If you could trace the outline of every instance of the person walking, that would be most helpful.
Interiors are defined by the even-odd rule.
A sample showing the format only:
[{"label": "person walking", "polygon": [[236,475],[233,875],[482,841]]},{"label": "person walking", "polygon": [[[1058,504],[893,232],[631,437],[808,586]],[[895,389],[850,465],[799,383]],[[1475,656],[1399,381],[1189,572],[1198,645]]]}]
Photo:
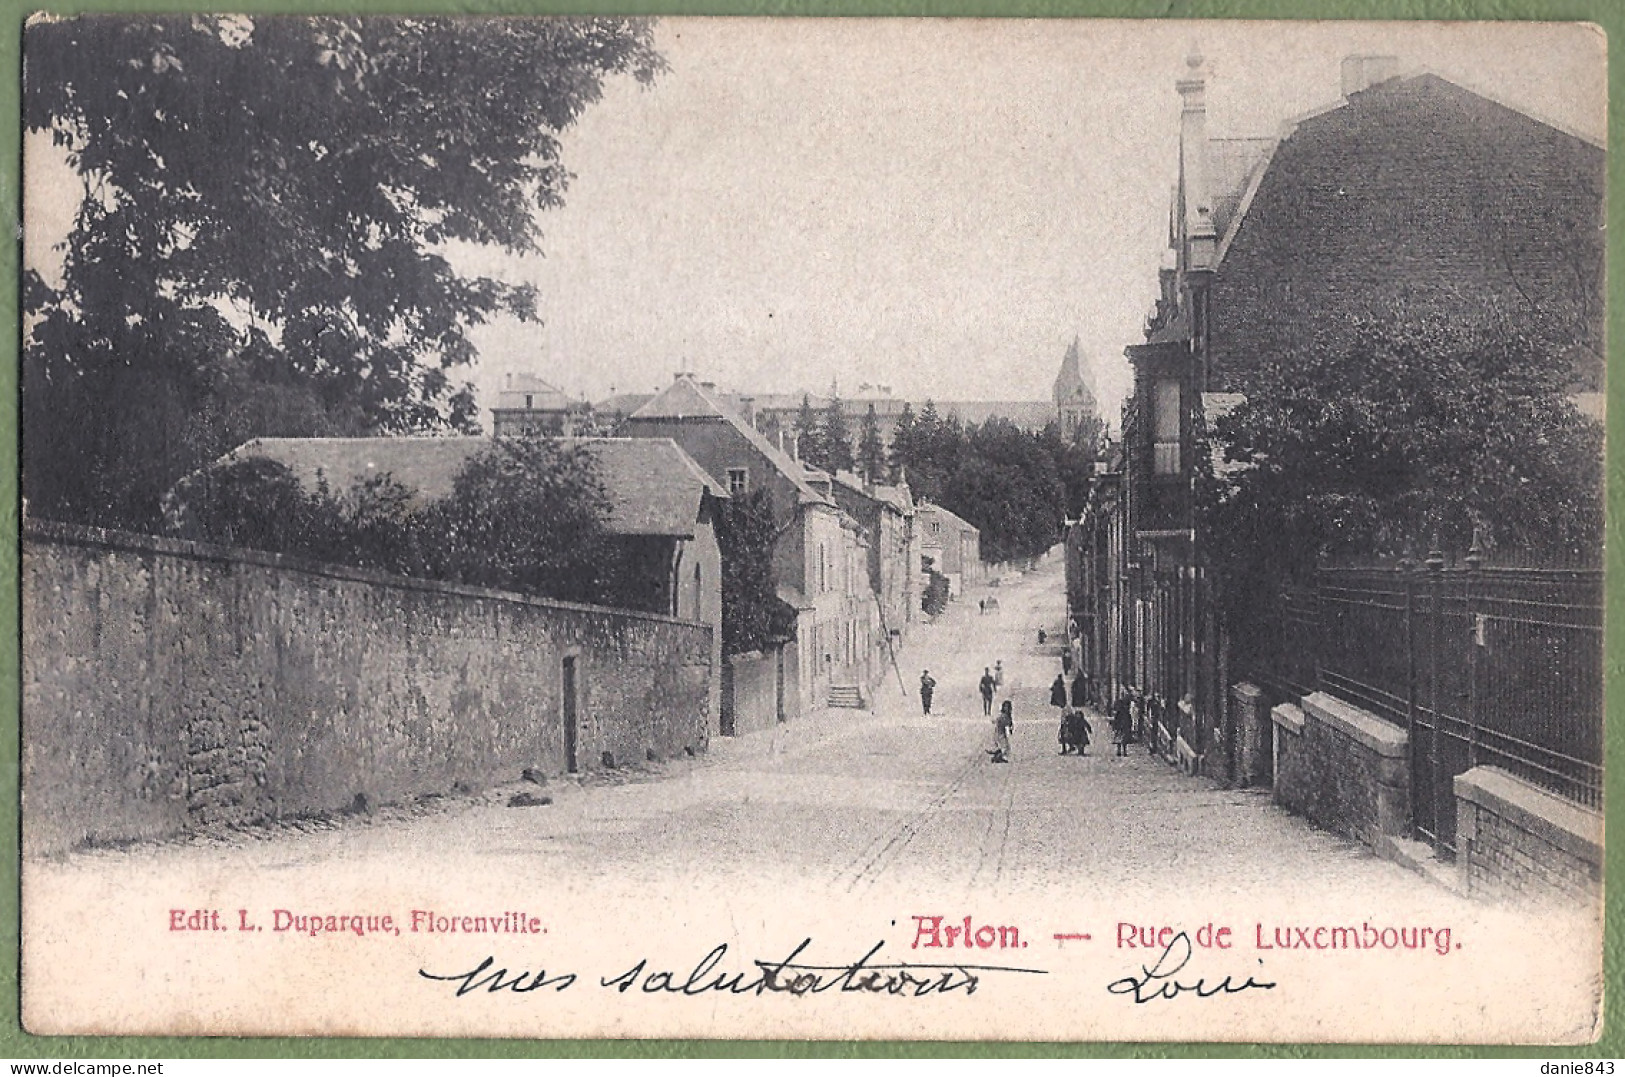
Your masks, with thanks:
[{"label": "person walking", "polygon": [[984,710],[984,715],[989,716],[992,712],[992,703],[997,686],[994,676],[989,668],[984,667],[984,673],[979,683],[979,688]]},{"label": "person walking", "polygon": [[1080,756],[1085,755],[1092,736],[1092,729],[1084,712],[1068,707],[1063,712],[1059,736],[1062,756],[1074,750]]},{"label": "person walking", "polygon": [[1116,754],[1120,756],[1127,756],[1127,747],[1133,731],[1133,704],[1130,695],[1125,692],[1118,700],[1112,710],[1111,724],[1117,749]]},{"label": "person walking", "polygon": [[1002,664],[1002,660],[996,660],[993,669],[994,680],[996,689],[1002,690],[1004,683],[1004,672]]},{"label": "person walking", "polygon": [[999,713],[993,722],[994,746],[991,755],[991,761],[997,763],[1009,763],[1011,749],[1011,736],[1013,729],[1012,701],[1004,700],[1001,704]]},{"label": "person walking", "polygon": [[921,675],[919,689],[922,708],[922,713],[928,717],[931,713],[932,701],[936,682],[931,676],[928,670],[924,670]]},{"label": "person walking", "polygon": [[1090,703],[1088,690],[1089,676],[1086,672],[1080,670],[1073,680],[1070,697],[1071,705],[1075,708],[1081,709]]},{"label": "person walking", "polygon": [[1064,675],[1058,673],[1050,689],[1050,705],[1059,708],[1065,708],[1068,702],[1068,693]]}]

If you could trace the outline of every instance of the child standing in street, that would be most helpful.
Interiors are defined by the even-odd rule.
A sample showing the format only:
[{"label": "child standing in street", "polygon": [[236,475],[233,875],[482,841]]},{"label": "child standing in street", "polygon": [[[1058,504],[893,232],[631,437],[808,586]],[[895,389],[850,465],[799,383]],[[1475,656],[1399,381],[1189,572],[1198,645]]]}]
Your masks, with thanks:
[{"label": "child standing in street", "polygon": [[1011,736],[1013,729],[1012,701],[1006,700],[1001,703],[999,714],[994,720],[994,745],[991,762],[1008,764],[1011,750]]}]

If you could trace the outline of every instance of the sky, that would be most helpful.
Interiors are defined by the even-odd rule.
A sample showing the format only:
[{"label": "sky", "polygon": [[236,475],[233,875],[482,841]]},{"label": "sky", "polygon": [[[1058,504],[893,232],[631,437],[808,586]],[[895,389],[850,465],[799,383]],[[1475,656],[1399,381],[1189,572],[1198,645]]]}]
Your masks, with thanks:
[{"label": "sky", "polygon": [[[1288,119],[1338,101],[1338,65],[1346,54],[1389,54],[1600,142],[1606,132],[1602,33],[1578,24],[1242,22],[1039,20],[668,19],[655,32],[670,69],[648,88],[619,78],[563,137],[563,161],[575,175],[562,208],[541,214],[545,257],[520,259],[461,249],[460,266],[538,285],[542,325],[499,321],[476,332],[481,358],[471,375],[488,406],[507,373],[530,372],[586,399],[663,387],[679,369],[741,392],[825,391],[834,383],[846,397],[880,384],[912,400],[1047,400],[1064,351],[1076,337],[1108,419],[1130,382],[1122,348],[1141,339],[1165,242],[1170,191],[1176,177],[1180,100],[1174,88],[1193,49],[1206,57],[1211,135],[1274,135]],[[29,219],[28,245],[37,251],[51,222]]]}]

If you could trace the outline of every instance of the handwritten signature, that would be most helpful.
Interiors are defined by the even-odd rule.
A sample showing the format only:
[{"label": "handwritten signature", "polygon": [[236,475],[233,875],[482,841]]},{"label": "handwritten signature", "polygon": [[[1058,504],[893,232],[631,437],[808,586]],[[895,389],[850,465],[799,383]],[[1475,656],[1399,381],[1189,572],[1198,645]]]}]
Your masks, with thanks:
[{"label": "handwritten signature", "polygon": [[[756,995],[772,992],[798,996],[854,992],[909,997],[959,993],[974,994],[984,976],[991,973],[1046,975],[1046,970],[1003,965],[890,963],[874,962],[886,944],[880,941],[854,962],[814,965],[801,957],[814,943],[809,936],[781,960],[752,960],[746,969],[722,967],[730,949],[726,943],[715,946],[692,969],[677,971],[650,968],[649,958],[640,959],[617,975],[599,978],[598,985],[624,994],[635,989],[642,993],[690,996],[717,994]],[[418,969],[424,979],[457,984],[454,998],[481,991],[488,993],[507,992],[523,994],[547,988],[559,993],[577,985],[578,975],[523,968],[512,971],[490,955],[466,972],[444,974]]]},{"label": "handwritten signature", "polygon": [[1184,993],[1194,994],[1197,998],[1208,998],[1222,994],[1234,994],[1253,989],[1271,990],[1277,986],[1275,982],[1258,982],[1250,974],[1244,983],[1235,983],[1232,975],[1210,985],[1202,977],[1188,983],[1173,978],[1184,968],[1192,956],[1192,944],[1187,934],[1182,931],[1173,937],[1155,963],[1150,966],[1142,966],[1140,974],[1123,977],[1107,985],[1108,992],[1118,995],[1132,995],[1136,1005],[1162,999],[1172,999]]}]

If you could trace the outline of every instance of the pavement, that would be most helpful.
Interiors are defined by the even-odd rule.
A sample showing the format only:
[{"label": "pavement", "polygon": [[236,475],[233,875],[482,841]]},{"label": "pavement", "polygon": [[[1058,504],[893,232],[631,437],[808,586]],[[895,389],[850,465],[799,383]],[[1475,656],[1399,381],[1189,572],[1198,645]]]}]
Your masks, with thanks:
[{"label": "pavement", "polygon": [[[1135,748],[1117,757],[1101,720],[1087,756],[1060,755],[1049,685],[1060,668],[1055,645],[1037,645],[1038,628],[1058,639],[1064,619],[1060,562],[1050,558],[1032,572],[961,596],[939,620],[914,625],[898,656],[905,692],[890,673],[868,710],[822,710],[757,734],[715,740],[703,756],[538,787],[527,784],[422,808],[74,854],[24,864],[24,1003],[33,1028],[60,1031],[200,1031],[506,1035],[672,1035],[1354,1040],[1574,1041],[1592,1034],[1600,998],[1600,926],[1594,910],[1525,911],[1488,907],[1277,808],[1266,791],[1219,789]],[[786,937],[882,939],[913,957],[920,917],[972,915],[1022,927],[1021,957],[1050,969],[1046,983],[1006,986],[998,1010],[948,1008],[897,1015],[840,1003],[788,1011],[679,1009],[576,994],[545,1022],[523,1006],[448,1006],[416,973],[471,960],[470,940],[402,934],[384,950],[370,940],[229,932],[207,944],[168,928],[174,908],[218,909],[268,921],[275,910],[529,909],[549,923],[548,961],[609,968],[629,953],[687,953],[700,944],[784,946]],[[1263,939],[1275,924],[1448,925],[1465,954],[1288,954],[1249,948],[1245,967],[1291,985],[1263,1002],[1120,1011],[1102,985],[1154,958],[1124,947],[1123,932],[1208,923]],[[1002,660],[1015,721],[1011,762],[995,765],[976,682]],[[914,690],[923,667],[939,681],[932,715],[922,715]],[[545,796],[549,803],[510,808],[514,792]],[[1242,953],[1208,955],[1242,976]],[[478,940],[480,953],[513,953],[507,942]],[[977,598],[997,593],[1000,610],[979,615]],[[80,980],[90,967],[102,989],[89,999]]]}]

